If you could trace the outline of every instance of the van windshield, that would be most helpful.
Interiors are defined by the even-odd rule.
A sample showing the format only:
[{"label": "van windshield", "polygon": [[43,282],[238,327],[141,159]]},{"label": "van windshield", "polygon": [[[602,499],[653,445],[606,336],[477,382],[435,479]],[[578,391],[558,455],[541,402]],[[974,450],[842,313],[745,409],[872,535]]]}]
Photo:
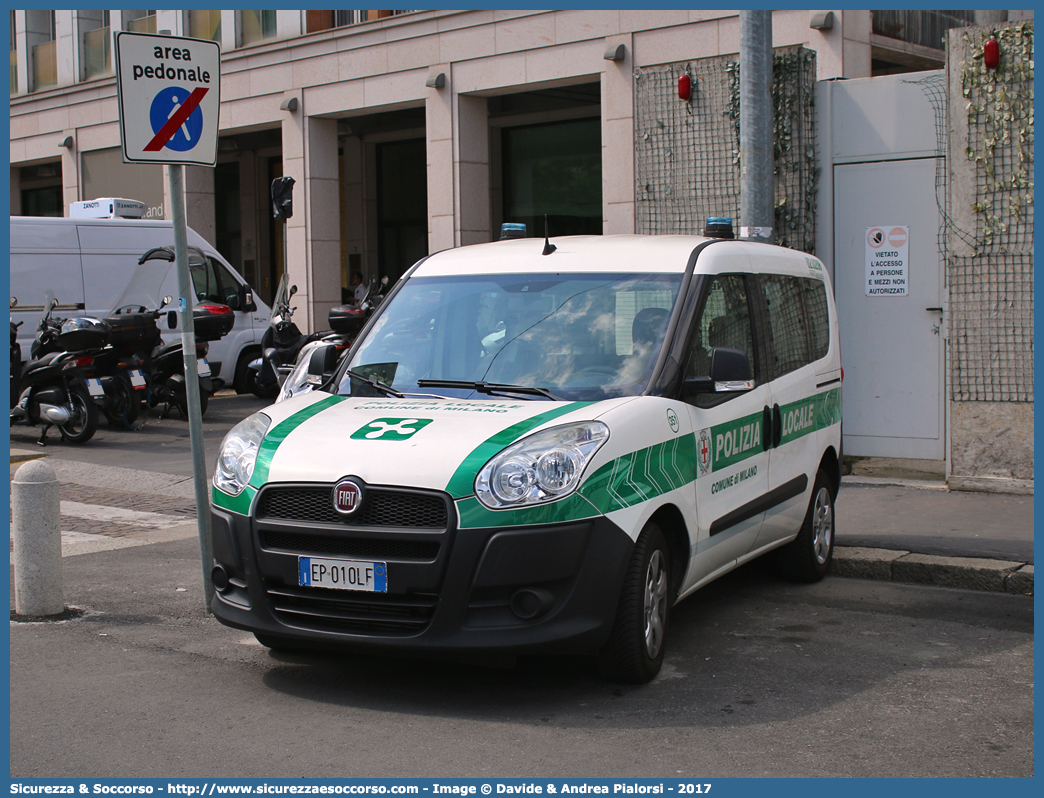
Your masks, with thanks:
[{"label": "van windshield", "polygon": [[[141,307],[152,311],[160,307],[163,296],[162,291],[169,272],[176,270],[173,248],[164,247],[150,250],[146,259],[136,267],[123,291],[117,300],[113,310],[129,307]],[[206,256],[195,247],[188,247],[189,270],[192,277],[205,264]]]},{"label": "van windshield", "polygon": [[[426,393],[458,398],[480,395],[512,398],[590,400],[641,394],[650,378],[681,283],[681,274],[606,274],[492,275],[412,278],[386,305],[368,334],[353,346],[347,373],[342,373],[338,390],[342,395],[368,394],[372,388],[358,379],[360,375],[404,393]],[[473,387],[477,383],[530,389],[525,395]]]}]

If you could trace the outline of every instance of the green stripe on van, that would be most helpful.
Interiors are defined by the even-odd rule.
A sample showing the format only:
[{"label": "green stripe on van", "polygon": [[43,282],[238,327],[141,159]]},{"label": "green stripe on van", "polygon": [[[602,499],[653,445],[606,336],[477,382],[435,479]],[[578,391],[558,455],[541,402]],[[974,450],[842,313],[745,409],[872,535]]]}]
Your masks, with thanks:
[{"label": "green stripe on van", "polygon": [[783,428],[783,432],[780,443],[781,446],[791,441],[838,423],[841,419],[840,388],[822,393],[780,407]]},{"label": "green stripe on van", "polygon": [[253,472],[248,484],[258,489],[266,483],[272,459],[279,445],[302,423],[338,403],[345,400],[345,397],[331,395],[295,413],[279,423],[267,433],[261,444]]},{"label": "green stripe on van", "polygon": [[464,460],[452,476],[445,490],[455,499],[474,494],[474,481],[479,471],[494,455],[526,433],[549,421],[592,404],[592,402],[570,402],[517,423],[497,433],[476,447]]},{"label": "green stripe on van", "polygon": [[601,513],[608,513],[644,502],[693,482],[696,477],[696,461],[695,436],[690,433],[625,455],[604,465],[585,480],[579,490]]},{"label": "green stripe on van", "polygon": [[216,507],[245,516],[249,515],[252,502],[257,493],[256,489],[248,485],[244,489],[238,496],[231,496],[216,488],[212,488],[212,503]]},{"label": "green stripe on van", "polygon": [[482,505],[473,495],[456,501],[459,518],[459,529],[490,528],[505,528],[530,525],[561,523],[597,517],[601,512],[581,495],[574,493],[556,502],[504,510],[491,510]]}]

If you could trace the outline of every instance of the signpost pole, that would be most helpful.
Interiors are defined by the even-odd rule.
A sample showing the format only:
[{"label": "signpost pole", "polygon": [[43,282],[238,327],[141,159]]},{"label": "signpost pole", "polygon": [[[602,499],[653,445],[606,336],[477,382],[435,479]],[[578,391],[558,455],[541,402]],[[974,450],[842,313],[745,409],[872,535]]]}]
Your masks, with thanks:
[{"label": "signpost pole", "polygon": [[201,410],[193,313],[196,300],[190,277],[183,186],[183,168],[181,164],[168,165],[176,264],[180,296],[179,307],[181,322],[186,394],[194,479],[194,488],[202,565],[206,612],[211,612],[211,603],[214,597],[214,589],[211,577],[213,562],[210,521],[207,467],[202,434]]}]

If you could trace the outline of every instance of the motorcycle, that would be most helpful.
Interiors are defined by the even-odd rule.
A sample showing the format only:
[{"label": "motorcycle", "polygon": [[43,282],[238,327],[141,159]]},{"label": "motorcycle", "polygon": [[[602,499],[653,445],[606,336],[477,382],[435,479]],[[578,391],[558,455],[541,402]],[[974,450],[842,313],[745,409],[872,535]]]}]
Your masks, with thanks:
[{"label": "motorcycle", "polygon": [[283,401],[294,396],[309,392],[332,374],[341,358],[348,350],[367,321],[384,299],[388,278],[384,277],[381,282],[381,293],[375,293],[373,289],[376,281],[372,280],[358,307],[344,306],[332,308],[329,314],[329,321],[332,331],[313,341],[306,343],[302,348],[293,367],[284,375],[276,402]]},{"label": "motorcycle", "polygon": [[[186,419],[188,414],[183,348],[181,339],[166,344],[161,338],[158,320],[166,314],[169,329],[177,327],[176,310],[163,311],[172,300],[170,296],[159,297],[159,291],[175,258],[171,247],[149,249],[138,261],[138,267],[118,301],[116,309],[105,321],[112,327],[118,365],[122,362],[131,382],[132,398],[144,393],[143,401],[149,407],[163,406],[161,418],[176,408]],[[209,350],[208,342],[218,340],[231,330],[236,320],[230,306],[202,301],[193,308],[201,414],[205,413],[210,395],[223,385],[223,381],[212,378],[206,356]],[[141,369],[145,382],[143,391],[134,382],[135,363]],[[189,247],[189,257],[204,257],[197,249]],[[117,384],[122,391],[126,391],[127,383],[121,380]]]},{"label": "motorcycle", "polygon": [[268,326],[262,338],[261,345],[263,357],[254,359],[248,366],[250,373],[249,385],[253,393],[260,398],[270,399],[276,396],[283,381],[291,369],[301,350],[306,344],[319,338],[323,333],[303,334],[292,319],[296,308],[290,306],[290,300],[297,291],[297,285],[287,286],[287,276],[284,272],[277,289]]},{"label": "motorcycle", "polygon": [[[104,402],[104,392],[101,382],[94,375],[92,350],[101,348],[108,333],[105,324],[97,320],[84,318],[65,320],[52,318],[52,313],[58,302],[53,293],[48,290],[28,363],[16,370],[15,347],[19,362],[21,351],[14,338],[18,327],[12,321],[12,399],[17,392],[18,400],[12,403],[10,413],[11,424],[22,423],[29,426],[44,425],[37,443],[42,446],[46,445],[46,436],[51,426],[57,426],[64,440],[74,444],[83,444],[90,440],[97,428],[99,408]],[[17,305],[17,299],[12,298],[12,306]],[[18,371],[17,388],[14,383]]]}]

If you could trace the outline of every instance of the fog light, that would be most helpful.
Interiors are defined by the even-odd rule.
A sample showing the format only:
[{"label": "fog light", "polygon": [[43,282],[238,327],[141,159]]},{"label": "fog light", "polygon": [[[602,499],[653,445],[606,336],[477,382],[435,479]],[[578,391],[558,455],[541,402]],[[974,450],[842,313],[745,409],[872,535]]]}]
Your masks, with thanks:
[{"label": "fog light", "polygon": [[228,575],[222,565],[216,565],[212,570],[211,575],[212,583],[216,591],[223,593],[227,591],[230,585]]},{"label": "fog light", "polygon": [[549,591],[539,588],[528,588],[517,591],[512,597],[510,603],[510,609],[518,617],[524,620],[531,620],[546,614],[554,604],[554,597]]}]

